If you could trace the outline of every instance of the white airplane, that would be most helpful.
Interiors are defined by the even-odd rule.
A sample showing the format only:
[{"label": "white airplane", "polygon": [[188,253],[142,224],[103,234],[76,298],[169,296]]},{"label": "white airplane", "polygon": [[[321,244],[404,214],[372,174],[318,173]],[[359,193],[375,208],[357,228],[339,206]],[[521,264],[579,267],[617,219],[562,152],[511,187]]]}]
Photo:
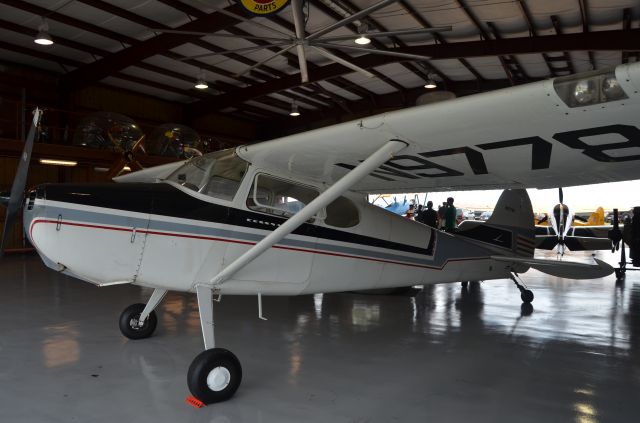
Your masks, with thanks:
[{"label": "white airplane", "polygon": [[[228,295],[257,295],[258,315],[262,318],[261,295],[289,295],[399,287],[470,280],[513,279],[524,302],[532,302],[534,296],[516,277],[531,267],[558,277],[592,278],[610,275],[612,267],[596,259],[595,265],[534,259],[534,218],[525,187],[545,188],[640,178],[639,155],[632,150],[640,146],[640,62],[607,71],[563,77],[431,105],[410,108],[269,141],[218,152],[116,178],[113,184],[44,184],[29,192],[24,203],[24,229],[45,264],[56,271],[100,286],[131,284],[154,288],[148,303],[126,307],[120,318],[120,330],[130,339],[148,338],[157,326],[154,310],[169,290],[197,293],[205,350],[190,364],[187,380],[191,393],[206,404],[226,400],[235,393],[243,376],[239,361],[231,351],[214,346],[213,298]],[[368,204],[365,193],[442,191],[456,189],[491,189],[506,188],[487,223],[462,235],[440,232]],[[21,201],[34,130],[33,126],[9,202],[10,217]]]}]

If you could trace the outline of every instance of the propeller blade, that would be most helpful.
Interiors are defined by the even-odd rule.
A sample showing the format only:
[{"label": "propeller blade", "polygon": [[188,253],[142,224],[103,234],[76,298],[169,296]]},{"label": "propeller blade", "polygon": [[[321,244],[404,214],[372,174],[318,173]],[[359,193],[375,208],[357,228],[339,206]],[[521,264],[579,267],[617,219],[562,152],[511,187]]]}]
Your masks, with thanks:
[{"label": "propeller blade", "polygon": [[310,46],[322,55],[344,66],[360,73],[367,77],[372,78],[375,76],[370,72],[365,69],[358,66],[350,62],[339,57],[325,49],[313,45]]},{"label": "propeller blade", "polygon": [[[302,7],[303,9],[302,0],[292,0],[291,8],[294,22],[296,37],[300,40],[304,40],[305,34],[305,22]],[[305,48],[303,44],[297,44],[296,46],[300,72],[301,76],[301,81],[303,84],[309,82],[306,53],[305,52]]]},{"label": "propeller blade", "polygon": [[561,187],[559,189],[559,201],[561,204],[565,204],[563,202],[563,191]]},{"label": "propeller blade", "polygon": [[295,47],[295,45],[291,45],[289,46],[284,48],[276,53],[265,59],[249,67],[241,72],[234,75],[234,77],[239,77],[249,72],[254,69],[259,67],[272,60],[286,53],[290,50]]},{"label": "propeller blade", "polygon": [[346,40],[350,40],[354,39],[358,35],[362,35],[370,38],[383,37],[391,37],[407,35],[412,35],[431,34],[437,32],[443,32],[452,30],[452,26],[443,26],[445,27],[424,28],[420,29],[396,31],[376,32],[365,32],[365,33],[341,36],[329,37],[325,37],[317,39],[318,42],[337,41]]},{"label": "propeller blade", "polygon": [[146,138],[146,134],[143,134],[134,144],[131,150],[132,153],[136,153],[138,149],[142,149],[144,150],[143,146]]},{"label": "propeller blade", "polygon": [[42,113],[42,109],[36,108],[33,114],[32,124],[28,134],[12,187],[8,203],[2,238],[0,245],[0,258],[3,254],[5,245],[9,237],[16,216],[19,209],[23,202],[23,198],[26,185],[30,161],[37,129]]},{"label": "propeller blade", "polygon": [[263,45],[251,47],[242,48],[233,50],[224,50],[216,52],[208,53],[197,55],[185,57],[176,60],[180,61],[188,61],[202,58],[207,57],[211,57],[221,55],[226,55],[234,53],[236,54],[247,53],[267,49],[271,47],[276,47],[286,45],[290,45],[293,43],[289,41],[285,42],[277,42],[271,43],[267,45]]},{"label": "propeller blade", "polygon": [[383,0],[358,12],[339,21],[329,25],[311,34],[306,38],[310,40],[316,39],[338,28],[346,25],[352,22],[368,15],[393,3],[397,2],[397,0]]},{"label": "propeller blade", "polygon": [[256,36],[251,35],[233,34],[224,34],[213,32],[189,31],[185,30],[181,30],[154,28],[149,28],[150,31],[161,33],[165,33],[183,35],[195,35],[216,37],[225,38],[229,38],[265,41],[282,42],[291,42],[291,38],[279,38]]},{"label": "propeller blade", "polygon": [[341,50],[354,51],[370,54],[386,55],[387,56],[397,57],[410,60],[419,61],[423,61],[430,60],[432,57],[392,51],[357,47],[351,46],[327,43],[318,42],[314,42],[309,45],[316,47],[316,48],[321,47],[337,49]]},{"label": "propeller blade", "polygon": [[120,174],[124,168],[125,165],[127,165],[127,161],[124,155],[120,157],[113,163],[113,164],[107,173],[105,177],[107,181],[111,181],[112,179]]}]

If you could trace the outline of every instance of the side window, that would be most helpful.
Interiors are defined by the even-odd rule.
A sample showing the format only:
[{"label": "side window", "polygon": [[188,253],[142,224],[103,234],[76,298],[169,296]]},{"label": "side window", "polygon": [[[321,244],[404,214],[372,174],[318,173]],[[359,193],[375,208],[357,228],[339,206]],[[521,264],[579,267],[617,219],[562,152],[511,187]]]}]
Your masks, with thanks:
[{"label": "side window", "polygon": [[290,217],[296,213],[318,196],[318,191],[312,188],[262,174],[258,174],[255,179],[254,183],[246,203],[249,209],[280,216]]},{"label": "side window", "polygon": [[327,225],[343,228],[353,227],[359,223],[359,214],[356,205],[350,200],[344,197],[339,197],[326,207],[326,217],[324,221]]}]

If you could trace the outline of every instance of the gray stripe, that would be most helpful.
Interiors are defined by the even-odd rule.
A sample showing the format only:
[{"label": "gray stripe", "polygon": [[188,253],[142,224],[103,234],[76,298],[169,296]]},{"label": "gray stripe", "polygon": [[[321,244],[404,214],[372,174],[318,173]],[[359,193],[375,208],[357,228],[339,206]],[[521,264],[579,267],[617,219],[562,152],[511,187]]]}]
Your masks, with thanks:
[{"label": "gray stripe", "polygon": [[[47,217],[62,215],[64,220],[71,220],[91,224],[110,226],[146,228],[151,231],[174,232],[179,232],[195,236],[232,239],[255,243],[264,238],[262,234],[202,226],[177,222],[169,222],[153,220],[148,223],[147,219],[130,216],[125,216],[93,211],[62,208],[49,205],[47,209]],[[486,251],[475,246],[463,243],[457,238],[446,236],[441,236],[437,239],[438,247],[436,256],[411,257],[407,255],[393,254],[355,247],[334,245],[325,243],[284,238],[278,245],[289,247],[324,251],[353,256],[362,256],[369,258],[425,266],[442,268],[449,258],[464,259],[483,257],[488,255]]]}]

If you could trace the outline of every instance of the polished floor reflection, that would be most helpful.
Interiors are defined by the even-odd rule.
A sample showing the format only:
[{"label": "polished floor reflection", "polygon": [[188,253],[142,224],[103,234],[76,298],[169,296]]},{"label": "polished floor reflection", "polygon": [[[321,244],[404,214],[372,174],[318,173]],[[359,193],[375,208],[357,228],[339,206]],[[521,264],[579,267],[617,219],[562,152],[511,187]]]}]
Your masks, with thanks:
[{"label": "polished floor reflection", "polygon": [[[194,295],[170,294],[159,309],[159,329],[151,339],[131,342],[119,334],[117,318],[126,305],[147,300],[151,291],[127,285],[100,289],[45,269],[36,255],[6,257],[0,264],[0,422],[212,422],[403,422],[426,421],[451,422],[636,422],[640,397],[640,272],[629,272],[625,282],[617,285],[614,277],[586,282],[555,279],[533,271],[522,276],[536,296],[532,310],[521,307],[518,290],[509,280],[473,283],[463,290],[459,284],[429,286],[413,295],[381,296],[344,293],[295,297],[268,297],[263,300],[266,321],[259,320],[256,297],[225,297],[215,309],[217,344],[233,351],[243,363],[244,381],[233,400],[198,410],[185,404],[187,367],[202,347],[196,300]],[[609,263],[616,257],[601,254]]]}]

